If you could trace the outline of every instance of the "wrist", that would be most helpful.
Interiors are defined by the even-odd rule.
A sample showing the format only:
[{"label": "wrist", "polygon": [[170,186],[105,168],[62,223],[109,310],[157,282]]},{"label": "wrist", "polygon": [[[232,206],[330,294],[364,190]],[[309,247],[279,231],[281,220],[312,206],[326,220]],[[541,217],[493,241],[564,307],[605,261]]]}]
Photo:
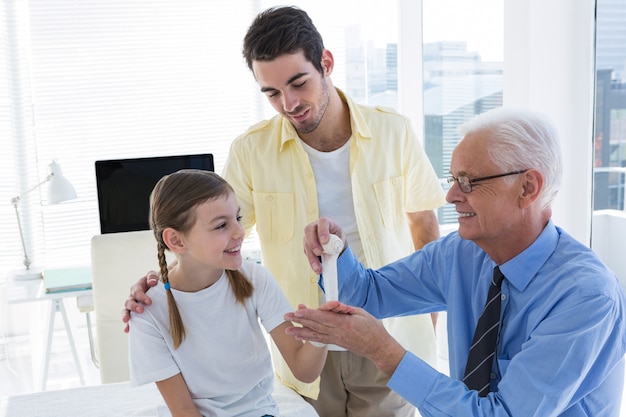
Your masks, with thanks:
[{"label": "wrist", "polygon": [[402,360],[407,351],[398,343],[396,341],[391,349],[388,348],[383,350],[374,358],[372,360],[380,371],[389,376],[393,375],[399,364]]}]

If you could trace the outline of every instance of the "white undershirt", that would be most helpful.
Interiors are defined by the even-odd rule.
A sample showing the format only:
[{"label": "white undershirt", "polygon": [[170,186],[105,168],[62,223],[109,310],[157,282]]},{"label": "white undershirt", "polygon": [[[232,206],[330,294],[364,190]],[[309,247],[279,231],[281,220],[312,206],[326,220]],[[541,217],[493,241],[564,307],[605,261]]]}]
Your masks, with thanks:
[{"label": "white undershirt", "polygon": [[303,147],[308,155],[315,177],[320,217],[329,217],[340,224],[347,238],[353,252],[358,258],[362,260],[362,247],[357,227],[354,209],[350,174],[349,170],[350,140],[337,150],[329,152],[321,152],[313,148],[302,141]]}]

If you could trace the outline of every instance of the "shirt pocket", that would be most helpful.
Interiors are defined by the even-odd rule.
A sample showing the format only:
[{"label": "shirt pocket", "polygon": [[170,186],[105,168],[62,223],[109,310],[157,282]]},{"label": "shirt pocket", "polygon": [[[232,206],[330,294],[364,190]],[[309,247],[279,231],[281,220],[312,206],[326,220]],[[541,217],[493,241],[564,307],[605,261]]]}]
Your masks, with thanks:
[{"label": "shirt pocket", "polygon": [[253,192],[253,199],[255,208],[256,224],[256,230],[259,237],[260,241],[271,243],[284,243],[293,238],[294,230],[294,197],[292,193],[265,193]]},{"label": "shirt pocket", "polygon": [[384,226],[394,226],[404,221],[405,212],[404,209],[404,197],[403,176],[398,176],[377,182],[373,185],[375,197]]}]

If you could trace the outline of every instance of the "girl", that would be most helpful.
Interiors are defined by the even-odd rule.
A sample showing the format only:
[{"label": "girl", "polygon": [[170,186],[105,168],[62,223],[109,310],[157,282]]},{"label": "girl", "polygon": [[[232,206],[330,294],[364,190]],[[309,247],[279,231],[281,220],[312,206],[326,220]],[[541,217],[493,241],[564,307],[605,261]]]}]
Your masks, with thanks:
[{"label": "girl", "polygon": [[[162,178],[156,185],[150,197],[150,224],[157,242],[161,282],[148,291],[153,303],[145,308],[144,314],[132,314],[132,329],[129,340],[131,382],[135,385],[155,382],[172,416],[278,416],[277,406],[271,395],[273,388],[273,370],[269,350],[260,325],[270,334],[295,376],[304,382],[312,382],[320,375],[326,356],[326,348],[299,341],[284,332],[292,324],[284,321],[284,315],[293,310],[269,271],[254,262],[243,262],[240,251],[245,232],[240,223],[239,208],[233,191],[227,182],[215,173],[198,170],[182,170]],[[167,269],[165,249],[174,253],[177,261]],[[168,415],[163,406],[158,415]]]}]

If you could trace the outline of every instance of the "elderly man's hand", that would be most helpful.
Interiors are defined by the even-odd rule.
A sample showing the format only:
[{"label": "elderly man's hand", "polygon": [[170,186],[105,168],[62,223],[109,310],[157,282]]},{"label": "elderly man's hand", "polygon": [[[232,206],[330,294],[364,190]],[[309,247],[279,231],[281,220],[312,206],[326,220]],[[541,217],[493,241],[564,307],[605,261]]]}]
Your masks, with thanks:
[{"label": "elderly man's hand", "polygon": [[301,304],[296,311],[285,315],[285,320],[300,324],[302,327],[289,327],[285,332],[301,340],[306,340],[341,346],[359,355],[370,359],[384,374],[392,375],[406,351],[386,330],[381,322],[362,309],[346,305],[337,301],[332,301],[324,304],[317,309],[309,309]]}]

